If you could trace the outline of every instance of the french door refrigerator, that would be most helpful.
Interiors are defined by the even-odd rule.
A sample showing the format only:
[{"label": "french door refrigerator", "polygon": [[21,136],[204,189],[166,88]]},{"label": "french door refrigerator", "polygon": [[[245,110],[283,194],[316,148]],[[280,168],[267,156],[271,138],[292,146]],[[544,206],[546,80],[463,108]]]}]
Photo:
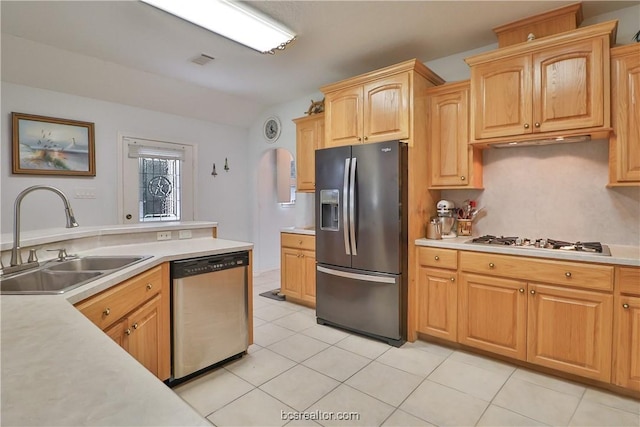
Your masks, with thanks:
[{"label": "french door refrigerator", "polygon": [[407,146],[399,141],[384,142],[322,149],[316,151],[316,257],[317,261],[316,282],[316,314],[318,323],[336,326],[383,340],[394,346],[401,346],[406,340],[407,276]]}]

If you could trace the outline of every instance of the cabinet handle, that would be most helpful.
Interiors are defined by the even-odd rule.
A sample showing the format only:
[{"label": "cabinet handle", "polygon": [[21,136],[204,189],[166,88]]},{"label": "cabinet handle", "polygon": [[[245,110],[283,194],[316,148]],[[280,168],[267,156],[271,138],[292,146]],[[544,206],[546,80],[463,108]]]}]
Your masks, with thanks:
[{"label": "cabinet handle", "polygon": [[494,268],[495,266],[495,264],[493,263],[489,263],[489,268]]},{"label": "cabinet handle", "polygon": [[519,292],[522,293],[526,292],[525,291],[524,288],[519,288]]},{"label": "cabinet handle", "polygon": [[623,307],[624,309],[628,309],[629,308],[629,304],[625,303],[624,302]]},{"label": "cabinet handle", "polygon": [[133,329],[138,329],[138,327],[139,327],[137,322],[133,324]]},{"label": "cabinet handle", "polygon": [[299,240],[299,245],[302,245],[303,241],[301,240]]},{"label": "cabinet handle", "polygon": [[542,125],[538,122],[537,122],[533,125],[537,128],[538,128]]},{"label": "cabinet handle", "polygon": [[110,313],[110,308],[106,308],[103,312],[103,315],[108,316]]},{"label": "cabinet handle", "polygon": [[530,290],[530,294],[533,295],[536,293],[535,290]]},{"label": "cabinet handle", "polygon": [[570,272],[565,272],[565,276],[568,278],[571,278],[572,277],[572,273]]},{"label": "cabinet handle", "polygon": [[451,282],[455,282],[455,277],[451,277],[450,280]]},{"label": "cabinet handle", "polygon": [[435,255],[437,256],[434,256],[434,260],[437,261],[439,261],[440,257],[439,259],[439,256]]},{"label": "cabinet handle", "polygon": [[464,176],[462,176],[460,177],[461,181],[465,181],[466,179],[466,177]]},{"label": "cabinet handle", "polygon": [[127,328],[127,329],[128,330],[124,331],[125,335],[131,335],[131,329]]},{"label": "cabinet handle", "polygon": [[152,283],[147,283],[146,288],[147,290],[151,290],[153,286]]},{"label": "cabinet handle", "polygon": [[527,123],[525,123],[524,126],[525,129],[529,129],[530,125]]}]

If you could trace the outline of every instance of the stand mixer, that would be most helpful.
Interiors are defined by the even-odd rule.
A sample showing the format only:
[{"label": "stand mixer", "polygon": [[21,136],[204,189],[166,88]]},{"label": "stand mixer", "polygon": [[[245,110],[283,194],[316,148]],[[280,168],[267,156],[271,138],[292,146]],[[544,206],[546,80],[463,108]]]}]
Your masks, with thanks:
[{"label": "stand mixer", "polygon": [[437,211],[437,215],[441,225],[441,234],[443,239],[449,238],[453,238],[457,237],[455,226],[455,214],[456,212],[455,205],[453,202],[446,200],[441,200],[436,204]]}]

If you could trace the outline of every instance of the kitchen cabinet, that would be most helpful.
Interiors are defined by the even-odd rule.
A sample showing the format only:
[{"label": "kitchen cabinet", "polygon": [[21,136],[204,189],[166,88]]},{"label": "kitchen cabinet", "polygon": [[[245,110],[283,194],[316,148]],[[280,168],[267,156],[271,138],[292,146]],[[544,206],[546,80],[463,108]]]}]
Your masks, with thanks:
[{"label": "kitchen cabinet", "polygon": [[316,284],[315,236],[290,233],[281,233],[281,292],[286,296],[288,300],[310,306],[315,308]]},{"label": "kitchen cabinet", "polygon": [[472,143],[485,144],[498,142],[553,138],[589,134],[597,138],[606,137],[610,131],[610,96],[609,47],[616,31],[617,21],[611,21],[507,47],[465,59],[471,68],[471,114]]},{"label": "kitchen cabinet", "polygon": [[610,138],[609,167],[610,173],[609,186],[621,186],[640,185],[640,107],[638,99],[640,92],[640,44],[636,43],[611,49],[612,93],[611,97],[613,126],[614,132]]},{"label": "kitchen cabinet", "polygon": [[169,263],[164,263],[76,304],[75,307],[161,380],[167,380],[170,376],[170,324]]},{"label": "kitchen cabinet", "polygon": [[470,84],[468,80],[460,83],[447,84],[427,89],[428,114],[427,120],[430,167],[431,174],[429,186],[436,189],[455,188],[482,188],[482,152],[469,144],[469,96]]},{"label": "kitchen cabinet", "polygon": [[459,297],[459,342],[464,344],[547,367],[609,383],[611,374],[611,339],[613,319],[613,266],[608,266],[462,251],[460,255],[461,283]]},{"label": "kitchen cabinet", "polygon": [[614,343],[613,350],[614,356],[612,382],[617,385],[640,392],[640,268],[626,267],[618,267],[616,272],[617,290],[614,305]]},{"label": "kitchen cabinet", "polygon": [[315,192],[315,150],[324,147],[324,113],[319,114],[311,115],[293,120],[296,125],[296,161],[297,183],[297,191],[302,192]]},{"label": "kitchen cabinet", "polygon": [[426,79],[430,85],[443,84],[443,80],[418,61],[412,60],[323,87],[320,89],[325,95],[325,147],[331,147],[364,143],[372,143],[399,139],[412,141],[414,122],[414,102],[417,89],[421,84],[416,83],[416,79]]},{"label": "kitchen cabinet", "polygon": [[457,337],[457,271],[457,251],[437,248],[428,248],[420,247],[418,251],[417,296],[417,332],[455,342]]}]

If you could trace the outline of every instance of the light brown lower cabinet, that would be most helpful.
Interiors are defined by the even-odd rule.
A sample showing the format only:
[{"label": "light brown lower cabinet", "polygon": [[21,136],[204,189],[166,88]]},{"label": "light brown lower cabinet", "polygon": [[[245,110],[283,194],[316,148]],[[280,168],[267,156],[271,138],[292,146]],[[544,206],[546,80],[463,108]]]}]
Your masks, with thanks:
[{"label": "light brown lower cabinet", "polygon": [[164,263],[100,293],[78,303],[74,306],[79,310],[118,344],[161,380],[170,378],[170,323],[169,264]]},{"label": "light brown lower cabinet", "polygon": [[616,273],[619,293],[615,296],[614,311],[615,322],[613,380],[614,384],[640,392],[640,268],[619,267]]},{"label": "light brown lower cabinet", "polygon": [[281,292],[291,301],[315,307],[316,295],[316,281],[315,236],[311,235],[304,235],[292,233],[281,233]]}]

